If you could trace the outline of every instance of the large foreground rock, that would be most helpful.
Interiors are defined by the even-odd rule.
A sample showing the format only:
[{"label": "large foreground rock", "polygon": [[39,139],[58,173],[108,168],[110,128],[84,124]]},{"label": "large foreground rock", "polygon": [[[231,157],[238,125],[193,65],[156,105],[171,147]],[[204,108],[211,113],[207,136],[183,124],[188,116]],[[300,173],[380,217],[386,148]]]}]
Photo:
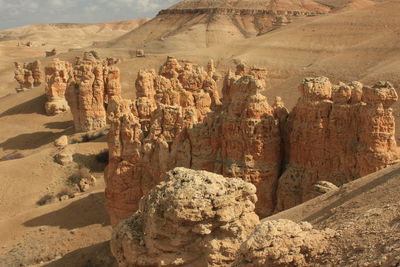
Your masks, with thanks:
[{"label": "large foreground rock", "polygon": [[115,228],[111,243],[112,252],[117,259],[120,266],[187,266],[193,267],[216,266],[230,266],[235,259],[238,249],[259,221],[258,216],[254,213],[255,203],[257,199],[255,186],[240,179],[232,178],[225,178],[219,175],[203,171],[197,171],[181,168],[176,168],[168,173],[164,182],[155,187],[147,196],[142,199],[139,210],[130,218],[119,225]]}]

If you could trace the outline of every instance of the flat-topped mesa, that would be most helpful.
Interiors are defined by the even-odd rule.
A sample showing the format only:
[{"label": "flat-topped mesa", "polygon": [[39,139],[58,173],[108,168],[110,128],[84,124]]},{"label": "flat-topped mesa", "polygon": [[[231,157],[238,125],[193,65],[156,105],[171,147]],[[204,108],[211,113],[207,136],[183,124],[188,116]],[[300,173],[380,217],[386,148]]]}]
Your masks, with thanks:
[{"label": "flat-topped mesa", "polygon": [[65,94],[68,84],[69,79],[73,77],[73,71],[72,66],[69,62],[63,61],[58,60],[60,59],[54,59],[45,69],[45,74],[46,88],[45,88],[47,99],[45,106],[46,113],[49,115],[54,115],[62,113],[69,110],[68,104],[65,98]]},{"label": "flat-topped mesa", "polygon": [[38,60],[35,61],[30,63],[24,63],[22,66],[20,63],[16,62],[14,63],[16,68],[14,77],[17,82],[19,83],[20,87],[19,89],[23,90],[24,89],[30,89],[34,87],[37,87],[41,85],[43,79],[43,75],[41,69],[41,62]]},{"label": "flat-topped mesa", "polygon": [[121,92],[120,77],[120,71],[115,65],[119,60],[112,58],[102,61],[99,56],[95,51],[85,52],[83,59],[78,57],[74,66],[74,78],[70,80],[66,95],[74,120],[75,131],[90,131],[100,129],[106,126],[106,114],[105,105],[110,97],[115,96],[120,96]]},{"label": "flat-topped mesa", "polygon": [[328,181],[338,186],[383,168],[398,160],[399,156],[394,134],[395,128],[395,120],[390,106],[397,101],[397,93],[391,84],[379,82],[372,87],[364,87],[360,82],[355,82],[333,86],[326,77],[323,77],[305,79],[300,87],[301,96],[297,104],[289,116],[287,126],[288,135],[285,141],[287,166],[285,171],[279,180],[277,210],[283,210],[304,202],[313,196],[312,189],[314,184],[320,181]]},{"label": "flat-topped mesa", "polygon": [[310,11],[299,10],[267,9],[259,9],[237,8],[233,8],[214,7],[210,8],[197,8],[193,9],[189,8],[172,8],[161,10],[157,15],[174,14],[202,14],[235,15],[277,15],[296,16],[294,17],[303,16],[313,16],[328,13],[328,7],[324,10]]},{"label": "flat-topped mesa", "polygon": [[184,266],[191,267],[214,266],[231,266],[241,245],[259,222],[259,218],[254,211],[254,204],[257,199],[254,186],[239,179],[228,178],[212,173],[181,168],[177,168],[167,173],[163,182],[154,188],[142,199],[139,210],[128,219],[115,228],[111,242],[111,249],[118,262],[119,266]]}]

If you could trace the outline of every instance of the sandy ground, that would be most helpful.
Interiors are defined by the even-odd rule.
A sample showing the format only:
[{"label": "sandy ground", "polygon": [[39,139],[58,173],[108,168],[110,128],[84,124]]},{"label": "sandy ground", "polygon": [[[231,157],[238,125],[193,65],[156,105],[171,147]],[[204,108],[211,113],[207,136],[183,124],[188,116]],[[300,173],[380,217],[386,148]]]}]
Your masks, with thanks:
[{"label": "sandy ground", "polygon": [[[281,96],[289,108],[293,107],[298,97],[297,86],[305,76],[326,75],[335,82],[357,80],[368,83],[387,79],[399,87],[400,57],[400,20],[397,13],[400,8],[400,1],[354,1],[324,0],[319,2],[334,8],[335,12],[328,15],[300,18],[288,25],[259,36],[248,38],[221,38],[216,42],[208,42],[212,36],[206,34],[207,29],[219,27],[226,32],[237,32],[225,17],[216,18],[211,25],[205,24],[204,19],[191,17],[189,27],[185,17],[163,18],[163,21],[151,21],[133,32],[126,23],[72,26],[61,28],[50,25],[32,26],[0,32],[0,158],[16,152],[22,153],[24,158],[0,162],[0,266],[113,266],[108,246],[111,230],[104,207],[104,196],[103,165],[94,157],[106,147],[105,137],[85,143],[74,144],[74,164],[64,167],[54,162],[53,158],[57,150],[52,143],[60,135],[74,135],[71,114],[63,114],[51,117],[44,114],[44,85],[22,93],[15,92],[16,83],[13,79],[13,61],[28,62],[39,58],[45,66],[52,58],[45,58],[45,52],[55,48],[60,52],[58,58],[68,60],[81,55],[83,51],[96,49],[103,57],[112,56],[121,58],[123,97],[134,98],[134,83],[138,69],[158,68],[168,55],[173,55],[180,59],[188,59],[205,66],[210,57],[214,59],[217,68],[222,75],[229,68],[242,61],[252,65],[264,66],[270,71],[270,79],[265,93],[271,100],[277,95]],[[369,241],[374,245],[386,238],[393,240],[387,262],[396,260],[399,225],[398,221],[399,207],[398,201],[399,175],[396,167],[370,176],[345,186],[336,192],[273,217],[297,220],[307,220],[320,228],[328,227],[341,230],[341,226],[354,222],[349,231],[344,231],[343,241],[332,249],[338,256],[350,251],[352,237],[357,247],[363,240],[354,236],[369,232],[367,225],[373,224],[386,233],[394,232]],[[66,186],[67,180],[81,166],[91,169],[98,180],[96,187],[71,199],[42,206],[37,205],[38,200],[48,194],[58,195]],[[371,209],[378,209],[379,219],[373,222],[355,219],[371,213]],[[169,35],[163,40],[139,37],[144,31]],[[146,58],[135,58],[139,38],[147,53]],[[16,47],[17,40],[33,40],[34,47]],[[338,266],[343,264],[334,255],[328,256]],[[365,248],[364,258],[367,262],[369,248]],[[89,34],[96,28],[100,33],[94,36]],[[358,221],[361,221],[360,232],[355,231]],[[397,119],[400,115],[397,105],[394,109]],[[178,27],[172,33],[169,28],[172,24]],[[354,258],[355,263],[362,258]]]}]

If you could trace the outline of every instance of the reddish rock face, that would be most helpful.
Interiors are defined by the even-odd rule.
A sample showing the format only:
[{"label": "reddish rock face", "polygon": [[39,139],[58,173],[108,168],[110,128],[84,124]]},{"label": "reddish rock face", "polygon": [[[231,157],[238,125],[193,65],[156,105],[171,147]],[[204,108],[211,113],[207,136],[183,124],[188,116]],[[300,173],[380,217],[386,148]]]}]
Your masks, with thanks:
[{"label": "reddish rock face", "polygon": [[[113,97],[108,112],[112,127],[109,138],[110,142],[110,164],[106,173],[107,185],[106,194],[108,201],[107,205],[114,224],[127,217],[138,208],[138,200],[152,187],[160,182],[165,172],[177,166],[182,166],[194,169],[206,170],[232,177],[239,177],[255,184],[258,190],[259,202],[256,210],[261,214],[270,214],[274,207],[274,195],[282,157],[279,120],[275,115],[275,109],[268,104],[265,97],[260,93],[264,88],[264,81],[244,74],[230,77],[229,100],[221,106],[215,80],[208,74],[214,74],[209,64],[208,73],[188,62],[182,67],[176,59],[168,58],[166,63],[161,67],[159,75],[152,71],[140,71],[136,82],[137,98],[134,103]],[[135,151],[135,161],[130,160],[132,155],[128,153],[121,156],[121,151]],[[117,143],[117,152],[111,152]],[[124,187],[122,192],[119,188],[123,183]],[[285,110],[282,104],[279,109]],[[229,96],[224,95],[224,101]],[[126,136],[121,134],[127,132]]]},{"label": "reddish rock face", "polygon": [[193,169],[206,170],[221,174],[227,177],[237,177],[256,185],[258,199],[256,210],[261,217],[271,214],[274,208],[274,196],[281,166],[282,158],[280,130],[280,122],[273,107],[268,104],[266,97],[261,94],[265,86],[263,81],[252,76],[242,75],[235,75],[229,78],[229,90],[222,90],[228,94],[223,95],[223,106],[208,115],[203,123],[185,131],[173,144],[173,148],[175,161],[174,166],[183,166]]},{"label": "reddish rock face", "polygon": [[302,95],[294,109],[290,114],[287,125],[288,135],[285,141],[286,148],[287,164],[285,171],[279,180],[277,210],[283,210],[301,203],[311,198],[313,185],[320,181],[327,181],[336,185],[340,185],[383,168],[397,160],[399,156],[394,135],[394,126],[395,120],[390,107],[397,99],[396,91],[390,83],[378,83],[372,87],[363,87],[358,81],[346,85],[342,83],[333,87],[327,78],[321,78],[305,79],[300,87]]},{"label": "reddish rock face", "polygon": [[115,65],[119,63],[119,59],[113,58],[107,58],[103,63],[104,81],[105,99],[105,103],[109,103],[109,99],[114,96],[121,96],[120,70],[120,69]]},{"label": "reddish rock face", "polygon": [[110,164],[106,172],[106,187],[107,206],[114,225],[131,215],[138,207],[139,199],[161,181],[164,173],[176,167],[210,171],[228,177],[237,177],[256,185],[258,200],[255,211],[261,216],[266,216],[275,211],[291,207],[315,196],[314,185],[323,180],[338,186],[391,164],[398,159],[397,147],[394,137],[394,119],[390,107],[397,99],[396,92],[389,83],[379,83],[372,87],[364,87],[358,82],[333,86],[327,78],[322,77],[305,79],[300,87],[302,96],[290,115],[279,96],[271,106],[261,93],[265,86],[266,70],[238,65],[236,72],[228,72],[224,82],[222,104],[219,98],[215,81],[210,75],[213,69],[210,62],[207,72],[187,61],[183,67],[175,58],[169,58],[157,74],[153,71],[140,71],[136,83],[137,99],[133,101],[124,100],[119,97],[111,97],[107,116],[112,125],[109,136],[110,154]]},{"label": "reddish rock face", "polygon": [[31,63],[24,63],[22,66],[20,63],[16,62],[14,63],[16,68],[14,77],[17,82],[19,83],[20,87],[19,89],[31,89],[32,87],[36,87],[41,85],[43,79],[43,75],[41,69],[41,61],[37,60]]},{"label": "reddish rock face", "polygon": [[65,98],[65,94],[67,87],[69,79],[72,78],[72,65],[68,62],[59,60],[55,58],[45,69],[46,91],[46,95],[48,100],[45,105],[45,110],[48,115],[55,115],[69,110],[68,104]]},{"label": "reddish rock face", "polygon": [[105,105],[110,97],[116,96],[120,96],[121,92],[120,77],[120,71],[114,64],[118,63],[117,59],[111,58],[101,61],[97,53],[93,52],[85,52],[83,59],[77,58],[76,62],[74,66],[73,77],[69,83],[66,96],[74,119],[75,131],[90,131],[100,129],[106,126],[106,114]]},{"label": "reddish rock face", "polygon": [[[215,81],[200,67],[191,65],[185,69],[181,67],[178,61],[173,58],[168,58],[167,62],[160,68],[160,73],[156,74],[154,70],[140,71],[136,83],[137,97],[135,101],[124,100],[119,97],[111,97],[107,112],[111,127],[109,135],[110,157],[110,163],[106,173],[107,186],[106,193],[108,200],[107,206],[114,224],[131,215],[133,211],[137,210],[140,198],[153,187],[160,182],[164,174],[173,167],[172,145],[175,139],[186,129],[202,121],[213,104],[219,103],[219,99]],[[189,88],[182,75],[186,75],[196,82],[196,88]]]}]

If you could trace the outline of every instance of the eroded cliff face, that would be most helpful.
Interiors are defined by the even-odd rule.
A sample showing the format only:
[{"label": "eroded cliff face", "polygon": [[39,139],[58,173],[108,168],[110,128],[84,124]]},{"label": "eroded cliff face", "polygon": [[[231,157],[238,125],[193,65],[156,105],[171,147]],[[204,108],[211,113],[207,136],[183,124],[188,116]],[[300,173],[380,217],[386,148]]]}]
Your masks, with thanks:
[{"label": "eroded cliff face", "polygon": [[46,113],[49,115],[54,115],[62,113],[69,110],[68,104],[65,98],[65,94],[67,87],[69,79],[73,77],[73,73],[72,65],[68,62],[59,60],[55,58],[45,69],[45,74],[46,88],[45,88],[47,99],[45,106]]},{"label": "eroded cliff face", "polygon": [[161,181],[164,173],[176,167],[184,167],[197,170],[205,170],[226,176],[240,178],[256,185],[258,200],[255,212],[263,217],[301,203],[315,196],[315,185],[323,181],[338,186],[385,167],[398,159],[397,146],[394,137],[394,118],[390,107],[397,99],[396,90],[388,83],[378,83],[372,87],[367,87],[357,82],[346,84],[332,85],[328,79],[323,77],[305,79],[300,87],[301,97],[290,115],[279,96],[271,106],[262,93],[268,73],[265,69],[251,68],[239,63],[235,72],[229,71],[225,78],[222,91],[223,97],[221,102],[215,85],[213,63],[209,63],[206,71],[190,62],[184,62],[183,66],[175,58],[168,58],[158,74],[153,70],[139,72],[136,83],[137,99],[133,101],[112,97],[108,107],[108,119],[112,125],[109,136],[110,164],[105,174],[107,183],[106,193],[107,205],[113,226],[130,216],[138,207],[140,198]]},{"label": "eroded cliff face", "polygon": [[90,131],[100,129],[106,126],[106,114],[105,105],[110,97],[121,95],[120,74],[118,67],[114,66],[119,61],[113,58],[109,58],[106,60],[101,60],[95,52],[86,52],[82,59],[78,57],[74,65],[73,76],[69,82],[66,97],[72,113],[74,121],[75,130],[79,132]]},{"label": "eroded cliff face", "polygon": [[175,58],[168,58],[166,63],[161,67],[158,75],[153,71],[140,71],[136,82],[137,98],[134,102],[113,97],[108,111],[111,128],[109,137],[110,149],[110,164],[106,172],[107,189],[106,187],[107,206],[114,225],[132,214],[138,207],[139,199],[161,180],[165,172],[177,166],[210,171],[230,177],[237,177],[256,184],[259,200],[256,211],[263,216],[271,214],[274,208],[275,194],[282,158],[280,130],[280,122],[277,113],[284,117],[285,109],[281,101],[276,109],[269,105],[265,97],[261,93],[264,88],[264,81],[252,75],[265,76],[265,70],[249,69],[240,64],[234,75],[232,72],[226,79],[222,105],[220,100],[213,75],[213,65],[211,61],[208,65],[207,72],[191,63],[186,62],[183,68]]},{"label": "eroded cliff face", "polygon": [[111,250],[121,266],[189,266],[193,267],[214,266],[231,266],[241,245],[260,221],[254,210],[257,198],[255,186],[240,179],[228,178],[212,173],[181,168],[177,168],[167,173],[165,180],[154,188],[142,199],[139,210],[130,218],[115,228],[111,243]]},{"label": "eroded cliff face", "polygon": [[[200,67],[187,62],[183,68],[175,58],[168,58],[166,63],[162,66],[158,74],[153,70],[139,72],[136,83],[137,97],[135,101],[125,100],[118,97],[112,97],[108,106],[108,117],[111,127],[109,134],[110,163],[105,173],[107,185],[106,191],[107,205],[111,218],[112,223],[115,224],[131,215],[133,211],[137,210],[140,198],[152,188],[161,181],[166,172],[174,167],[173,154],[171,150],[174,141],[183,131],[202,121],[212,105],[218,105],[219,99],[215,81]],[[196,86],[188,85],[189,81]]]},{"label": "eroded cliff face", "polygon": [[394,134],[394,129],[395,120],[390,106],[397,101],[397,93],[391,84],[379,82],[372,87],[368,87],[356,82],[334,86],[324,77],[305,79],[300,87],[301,96],[297,104],[289,116],[286,129],[288,131],[285,142],[286,148],[286,170],[280,178],[277,195],[278,201],[277,210],[283,210],[301,203],[313,197],[313,185],[320,181],[327,181],[339,186],[355,179],[383,168],[396,161],[399,157]]},{"label": "eroded cliff face", "polygon": [[269,105],[265,96],[261,94],[265,87],[264,81],[243,73],[237,72],[238,76],[232,73],[227,76],[223,92],[223,105],[207,115],[204,122],[184,131],[173,144],[173,157],[175,161],[174,166],[182,166],[193,169],[206,170],[221,174],[227,177],[237,177],[256,185],[258,198],[256,210],[261,217],[271,214],[274,208],[275,192],[280,171],[282,158],[280,130],[280,122],[273,107]]}]

